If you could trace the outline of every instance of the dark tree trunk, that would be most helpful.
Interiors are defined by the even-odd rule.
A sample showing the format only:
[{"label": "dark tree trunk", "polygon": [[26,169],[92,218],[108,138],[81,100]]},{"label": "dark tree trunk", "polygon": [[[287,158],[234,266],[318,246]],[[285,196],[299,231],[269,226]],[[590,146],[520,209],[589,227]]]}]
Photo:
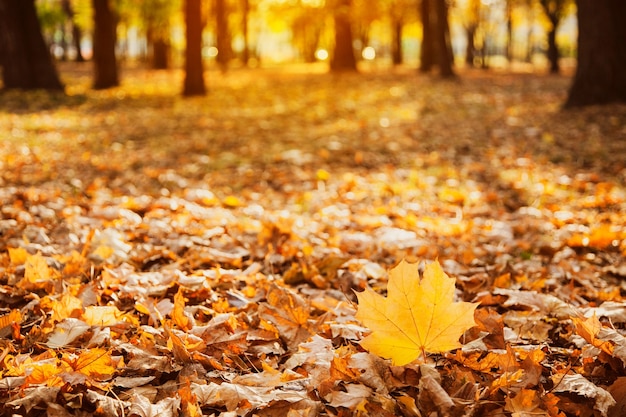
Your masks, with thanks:
[{"label": "dark tree trunk", "polygon": [[[144,15],[144,21],[146,25],[147,54],[147,58],[151,68],[158,70],[169,68],[170,60],[170,32],[169,19],[165,18],[161,18],[162,11],[147,11]],[[162,5],[158,7],[164,7]]]},{"label": "dark tree trunk", "polygon": [[59,78],[48,48],[43,38],[39,21],[37,17],[34,0],[0,0],[0,51],[2,55],[0,62],[3,66],[2,76],[5,88],[64,90]]},{"label": "dark tree trunk", "polygon": [[168,41],[158,36],[152,43],[152,69],[169,69],[169,54],[170,46]]},{"label": "dark tree trunk", "polygon": [[550,73],[556,74],[560,72],[559,58],[560,56],[558,48],[556,41],[556,30],[558,21],[550,19],[552,23],[552,27],[549,31],[547,35],[548,40],[548,44],[547,57],[550,64]]},{"label": "dark tree trunk", "polygon": [[550,73],[557,73],[560,71],[559,60],[560,56],[556,40],[556,32],[559,24],[564,13],[565,4],[565,0],[541,0],[540,2],[548,19],[551,23],[551,27],[547,34],[548,46],[547,57],[550,64]]},{"label": "dark tree trunk", "polygon": [[[67,61],[68,57],[68,46],[66,30],[66,25],[64,24],[60,24],[58,30],[60,34],[59,45],[62,50],[62,55],[61,53],[60,60],[63,62]],[[55,58],[59,59],[59,58],[55,56]]]},{"label": "dark tree trunk", "polygon": [[351,27],[350,16],[351,0],[340,0],[335,7],[334,13],[335,41],[334,52],[330,64],[331,71],[357,71],[355,56],[353,46],[352,28]]},{"label": "dark tree trunk", "polygon": [[452,77],[455,75],[452,68],[453,58],[449,30],[446,0],[422,0],[423,41],[421,52],[421,60],[420,71],[424,72],[428,72],[436,65],[439,69],[440,75],[445,78]]},{"label": "dark tree trunk", "polygon": [[448,18],[448,13],[446,0],[435,0],[436,20],[436,30],[435,34],[436,38],[437,54],[437,59],[440,72],[440,75],[445,78],[453,77],[455,75],[452,68],[453,60],[453,55],[451,45]]},{"label": "dark tree trunk", "polygon": [[216,59],[221,69],[226,70],[232,54],[231,42],[228,24],[228,14],[226,8],[225,0],[215,0],[216,35],[216,40],[218,52]]},{"label": "dark tree trunk", "polygon": [[431,0],[421,0],[421,16],[423,29],[422,36],[422,43],[420,51],[420,72],[430,72],[435,64],[435,49],[433,31],[435,21],[434,23],[431,5]]},{"label": "dark tree trunk", "polygon": [[201,0],[185,0],[186,45],[185,58],[185,77],[183,94],[187,96],[202,95],[206,94],[206,89],[204,81],[202,57],[202,31],[203,27],[202,20]]},{"label": "dark tree trunk", "polygon": [[394,18],[392,22],[392,61],[393,65],[399,65],[403,63],[402,37],[403,23],[401,19]]},{"label": "dark tree trunk", "polygon": [[506,57],[509,64],[513,62],[513,30],[512,7],[512,0],[507,0],[506,6],[507,30],[507,36]]},{"label": "dark tree trunk", "polygon": [[528,29],[526,34],[526,38],[527,46],[526,51],[525,62],[530,63],[532,62],[533,55],[534,51],[533,36],[534,33],[533,30],[535,18],[535,15],[532,7],[528,7],[528,13],[527,17],[528,23]]},{"label": "dark tree trunk", "polygon": [[81,42],[82,34],[79,26],[75,23],[74,18],[74,11],[71,5],[70,0],[62,0],[62,8],[68,19],[70,21],[72,34],[72,40],[76,53],[75,62],[84,62],[85,60],[82,51]]},{"label": "dark tree trunk", "polygon": [[249,18],[250,8],[249,0],[242,0],[242,31],[243,41],[242,62],[244,66],[248,66],[250,56],[249,51],[248,34],[249,30],[248,23]]},{"label": "dark tree trunk", "polygon": [[115,47],[116,45],[116,20],[110,7],[109,0],[93,0],[94,16],[94,37],[93,41],[94,81],[93,87],[96,89],[104,89],[117,86],[119,85],[118,71]]},{"label": "dark tree trunk", "polygon": [[76,52],[75,62],[86,62],[82,51],[81,40],[82,36],[82,32],[79,26],[72,22],[72,36],[74,45]]},{"label": "dark tree trunk", "polygon": [[575,76],[565,106],[570,107],[599,104],[618,101],[626,102],[626,24],[626,1],[620,0],[577,0],[579,29],[578,44],[578,64]]},{"label": "dark tree trunk", "polygon": [[466,47],[465,60],[467,66],[472,68],[475,64],[476,52],[475,37],[477,26],[473,24],[469,24],[471,25],[466,26],[467,43]]}]

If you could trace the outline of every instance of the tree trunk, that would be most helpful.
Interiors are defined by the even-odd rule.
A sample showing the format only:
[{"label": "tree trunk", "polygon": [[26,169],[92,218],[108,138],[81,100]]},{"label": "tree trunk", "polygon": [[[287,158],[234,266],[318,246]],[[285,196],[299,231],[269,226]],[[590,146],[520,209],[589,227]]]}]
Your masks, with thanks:
[{"label": "tree trunk", "polygon": [[38,89],[63,90],[63,86],[59,78],[48,48],[43,38],[39,21],[37,17],[34,0],[0,0],[0,47],[1,55],[0,62],[3,66],[2,76],[5,88]]},{"label": "tree trunk", "polygon": [[62,51],[60,58],[55,56],[56,59],[60,59],[60,61],[64,62],[68,60],[68,51],[67,32],[67,28],[65,24],[61,24],[58,28],[58,32],[60,37],[58,43]]},{"label": "tree trunk", "polygon": [[475,64],[476,50],[475,41],[475,37],[477,26],[473,24],[470,24],[465,27],[466,31],[467,39],[465,58],[466,65],[469,67],[473,67]]},{"label": "tree trunk", "polygon": [[153,40],[152,49],[152,69],[169,69],[169,52],[170,46],[168,40],[158,37]]},{"label": "tree trunk", "polygon": [[565,0],[541,0],[540,2],[548,19],[551,23],[551,27],[547,35],[548,44],[547,57],[550,64],[550,73],[557,73],[560,71],[559,62],[560,55],[556,41],[556,32],[565,8]]},{"label": "tree trunk", "polygon": [[94,68],[94,82],[93,87],[96,89],[104,89],[117,86],[119,85],[118,70],[115,48],[116,44],[116,22],[108,0],[93,0],[94,16],[93,54]]},{"label": "tree trunk", "polygon": [[430,72],[435,63],[435,51],[433,31],[434,23],[431,9],[431,0],[421,0],[421,16],[423,29],[422,36],[422,42],[420,52],[420,65],[419,70],[422,72]]},{"label": "tree trunk", "polygon": [[202,28],[203,30],[201,7],[201,0],[185,0],[186,45],[185,58],[185,75],[183,95],[187,96],[202,95],[206,94],[206,89],[204,81],[202,57]]},{"label": "tree trunk", "polygon": [[559,22],[551,18],[552,26],[547,35],[548,40],[548,44],[547,57],[549,61],[550,65],[550,73],[556,74],[560,72],[559,58],[559,54],[558,47],[556,41],[556,29]]},{"label": "tree trunk", "polygon": [[334,13],[335,33],[335,41],[334,52],[330,64],[331,71],[357,71],[355,56],[353,46],[352,30],[351,26],[350,17],[351,0],[340,0],[335,7]]},{"label": "tree trunk", "polygon": [[76,23],[72,22],[72,37],[76,53],[75,62],[86,62],[82,51],[81,43],[82,33],[80,27]]},{"label": "tree trunk", "polygon": [[513,30],[512,7],[512,0],[507,0],[506,5],[507,32],[506,58],[510,65],[513,61],[514,57],[513,56]]},{"label": "tree trunk", "polygon": [[228,25],[228,14],[226,8],[225,0],[215,0],[216,35],[216,41],[218,52],[216,59],[220,67],[223,71],[226,70],[232,54],[231,40]]},{"label": "tree trunk", "polygon": [[392,61],[393,65],[399,65],[403,62],[402,39],[403,23],[401,19],[395,18],[392,17]]},{"label": "tree trunk", "polygon": [[420,71],[424,72],[428,72],[436,65],[439,69],[440,75],[445,78],[452,77],[455,75],[452,68],[453,60],[450,38],[448,21],[446,0],[422,0],[423,43],[422,41]]},{"label": "tree trunk", "polygon": [[626,24],[626,1],[620,0],[578,0],[578,65],[565,107],[570,107],[600,104],[617,101],[626,102]]},{"label": "tree trunk", "polygon": [[437,59],[440,72],[440,75],[445,78],[453,77],[455,75],[452,68],[453,60],[453,55],[451,45],[448,21],[448,16],[446,0],[435,0],[436,20],[436,33]]},{"label": "tree trunk", "polygon": [[85,60],[83,54],[82,55],[81,40],[82,36],[80,28],[74,21],[74,16],[75,14],[71,4],[70,0],[62,0],[61,6],[71,25],[72,39],[76,53],[75,62],[84,62]]},{"label": "tree trunk", "polygon": [[249,51],[249,38],[248,34],[249,30],[248,20],[249,20],[250,7],[249,0],[242,0],[242,33],[243,41],[242,62],[244,66],[248,66],[250,56]]},{"label": "tree trunk", "polygon": [[[150,67],[155,70],[168,69],[170,64],[170,30],[169,19],[163,16],[164,10],[148,9],[144,13],[143,17],[146,27],[146,44],[147,60],[150,64]],[[156,7],[163,8],[163,3]]]}]

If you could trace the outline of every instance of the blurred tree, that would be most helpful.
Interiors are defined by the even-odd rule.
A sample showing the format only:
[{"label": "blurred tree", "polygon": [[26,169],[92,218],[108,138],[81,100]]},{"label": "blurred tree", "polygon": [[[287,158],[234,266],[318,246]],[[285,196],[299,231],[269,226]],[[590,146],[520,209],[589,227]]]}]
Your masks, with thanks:
[{"label": "blurred tree", "polygon": [[242,55],[241,59],[244,66],[248,66],[249,61],[250,57],[249,48],[249,27],[248,27],[250,11],[251,9],[249,0],[241,0],[242,17],[241,18],[241,26],[243,42],[243,46]]},{"label": "blurred tree", "polygon": [[455,75],[452,67],[453,59],[448,18],[448,6],[446,0],[422,0],[421,7],[421,15],[423,26],[423,35],[422,46],[420,56],[420,71],[425,72],[431,71],[433,67],[437,66],[441,77],[447,78]]},{"label": "blurred tree", "polygon": [[[384,2],[367,0],[352,0],[350,12],[350,21],[353,39],[353,46],[356,60],[360,59],[364,47],[371,46],[371,33],[373,24],[377,21],[381,21],[383,17],[387,14],[383,4]],[[390,8],[394,4],[389,4]]]},{"label": "blurred tree", "polygon": [[513,27],[513,8],[515,0],[506,0],[505,6],[505,10],[507,26],[507,32],[506,53],[506,57],[509,64],[513,62],[513,41],[514,43],[513,34],[514,34]]},{"label": "blurred tree", "polygon": [[547,35],[548,43],[547,57],[550,63],[550,73],[557,73],[560,71],[559,60],[560,56],[558,46],[556,40],[556,33],[559,25],[563,17],[566,15],[567,7],[571,4],[571,0],[539,0],[539,1],[551,25]]},{"label": "blurred tree", "polygon": [[323,29],[323,18],[314,19],[312,16],[321,14],[318,10],[312,10],[311,13],[303,14],[296,16],[292,24],[293,40],[303,60],[308,63],[315,62],[316,58],[315,54],[318,48],[321,34]]},{"label": "blurred tree", "polygon": [[421,0],[420,5],[420,15],[422,22],[422,42],[420,50],[420,66],[419,68],[421,72],[430,72],[435,64],[435,58],[433,26],[433,21],[431,17],[431,0]]},{"label": "blurred tree", "polygon": [[94,74],[94,82],[93,87],[96,89],[105,89],[119,85],[118,69],[115,49],[116,43],[116,20],[109,0],[93,0],[94,20],[93,48]]},{"label": "blurred tree", "polygon": [[35,6],[35,0],[0,0],[0,64],[3,68],[2,75],[5,88],[38,89],[63,90],[63,86],[59,78],[48,49],[43,37]]},{"label": "blurred tree", "polygon": [[462,14],[463,22],[463,26],[466,32],[467,40],[465,55],[465,62],[467,66],[471,67],[475,65],[476,61],[476,54],[477,50],[476,43],[476,34],[480,24],[481,12],[480,10],[481,4],[480,0],[468,0],[466,7]]},{"label": "blurred tree", "polygon": [[227,69],[228,64],[231,59],[233,54],[232,47],[232,42],[228,19],[229,15],[228,4],[226,0],[215,0],[214,5],[214,13],[216,21],[216,45],[218,52],[216,59],[220,67],[223,71]]},{"label": "blurred tree", "polygon": [[67,17],[58,1],[50,0],[38,0],[36,3],[37,16],[40,24],[43,37],[49,48],[53,58],[59,58],[64,61],[67,55],[66,30]]},{"label": "blurred tree", "polygon": [[395,11],[396,8],[392,6],[390,9],[390,19],[392,38],[391,45],[392,57],[392,61],[393,65],[399,65],[403,63],[402,38],[403,25],[404,25],[403,19],[403,15]]},{"label": "blurred tree", "polygon": [[79,26],[74,19],[75,13],[70,0],[62,0],[61,4],[62,8],[68,19],[71,26],[72,38],[73,45],[75,49],[76,54],[75,61],[80,62],[84,62],[85,60],[82,51],[81,42],[82,36],[82,32]]},{"label": "blurred tree", "polygon": [[186,28],[185,72],[183,95],[187,96],[202,95],[206,94],[206,89],[204,79],[202,57],[202,33],[203,29],[202,4],[202,0],[184,0],[184,12]]},{"label": "blurred tree", "polygon": [[417,9],[416,0],[391,0],[388,5],[388,11],[391,34],[391,53],[393,65],[399,65],[403,63],[403,48],[402,44],[403,38],[403,30],[406,23],[410,20],[415,20]]},{"label": "blurred tree", "polygon": [[565,107],[572,107],[606,103],[618,101],[626,102],[626,24],[626,0],[577,0],[578,30],[578,63],[576,72]]},{"label": "blurred tree", "polygon": [[145,29],[148,53],[149,60],[153,69],[165,69],[169,68],[171,43],[170,34],[170,22],[171,16],[175,13],[174,8],[179,6],[178,2],[167,0],[144,0],[141,4],[141,15]]},{"label": "blurred tree", "polygon": [[293,34],[293,44],[297,47],[301,57],[306,62],[315,62],[316,58],[315,54],[319,46],[321,36],[324,28],[325,17],[327,11],[318,5],[314,4],[304,3],[300,0],[298,0],[297,7],[293,8],[287,13],[286,9],[284,13],[292,16],[291,26],[291,30]]},{"label": "blurred tree", "polygon": [[333,4],[333,9],[335,36],[335,43],[330,65],[331,71],[355,71],[357,70],[353,44],[352,30],[351,26],[350,15],[352,0],[336,0]]}]

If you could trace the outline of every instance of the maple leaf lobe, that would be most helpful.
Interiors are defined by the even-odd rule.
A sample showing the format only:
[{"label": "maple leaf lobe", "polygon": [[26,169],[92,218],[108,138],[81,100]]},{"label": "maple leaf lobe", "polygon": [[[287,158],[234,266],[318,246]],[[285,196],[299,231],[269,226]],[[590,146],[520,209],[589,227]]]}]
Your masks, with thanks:
[{"label": "maple leaf lobe", "polygon": [[476,325],[474,318],[474,311],[478,303],[454,302],[455,279],[447,276],[437,261],[427,265],[421,278],[418,269],[418,263],[409,263],[403,260],[395,267],[390,270],[386,298],[369,288],[358,294],[358,309],[356,317],[373,332],[364,338],[360,343],[364,348],[377,355],[391,359],[394,365],[404,365],[415,360],[426,353],[439,353],[462,347],[458,340],[466,330]]}]

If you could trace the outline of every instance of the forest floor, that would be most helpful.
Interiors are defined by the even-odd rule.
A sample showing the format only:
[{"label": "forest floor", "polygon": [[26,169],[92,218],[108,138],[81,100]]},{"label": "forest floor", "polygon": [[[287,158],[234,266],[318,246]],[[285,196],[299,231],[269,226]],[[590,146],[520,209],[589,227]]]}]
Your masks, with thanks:
[{"label": "forest floor", "polygon": [[[121,88],[91,91],[89,67],[60,66],[67,94],[0,92],[0,318],[0,409],[6,414],[70,416],[167,416],[171,415],[260,416],[622,416],[626,410],[626,104],[562,111],[570,77],[522,73],[462,71],[456,81],[444,81],[409,70],[332,75],[299,67],[207,73],[208,96],[181,98],[182,72],[124,69]],[[456,301],[477,302],[475,325],[461,337],[462,348],[429,354],[401,367],[366,350],[359,342],[372,331],[355,318],[358,292],[371,289],[385,295],[389,269],[403,260],[425,264],[436,260],[456,283]]]}]

